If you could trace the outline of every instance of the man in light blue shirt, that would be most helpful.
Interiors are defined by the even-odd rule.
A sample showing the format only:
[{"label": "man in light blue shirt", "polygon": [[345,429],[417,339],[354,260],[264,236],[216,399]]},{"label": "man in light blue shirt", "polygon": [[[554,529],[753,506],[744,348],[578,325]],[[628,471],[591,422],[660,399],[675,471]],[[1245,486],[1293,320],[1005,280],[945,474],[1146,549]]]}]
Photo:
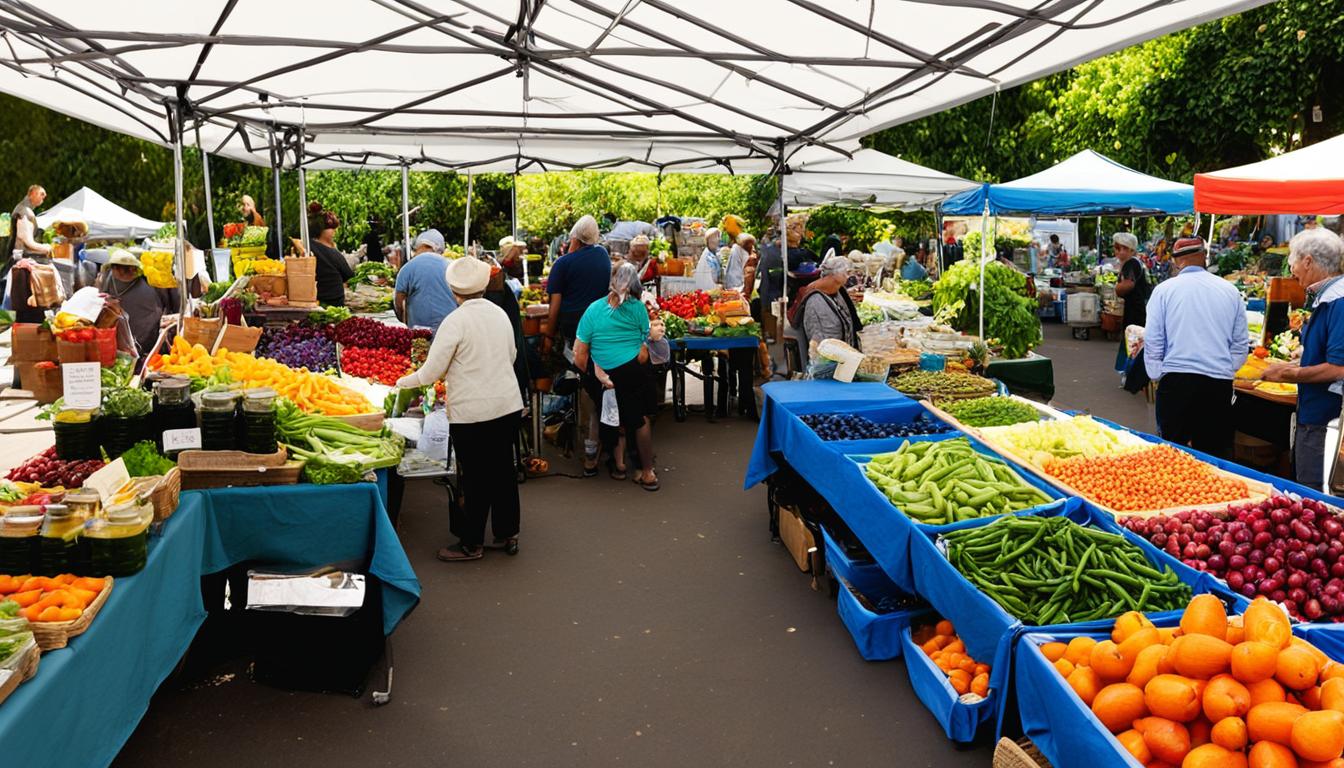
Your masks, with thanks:
[{"label": "man in light blue shirt", "polygon": [[1178,274],[1156,286],[1148,302],[1143,351],[1145,368],[1150,378],[1157,381],[1156,417],[1159,433],[1164,439],[1223,458],[1230,458],[1233,438],[1232,403],[1234,374],[1247,359],[1249,343],[1244,301],[1232,283],[1207,272],[1205,242],[1199,237],[1188,237],[1176,241],[1171,257]]},{"label": "man in light blue shirt", "polygon": [[423,327],[436,331],[443,320],[458,306],[445,278],[446,269],[450,261],[441,254],[445,245],[443,236],[436,229],[429,229],[419,234],[413,244],[413,256],[398,272],[395,285],[394,306],[397,316],[409,328]]}]

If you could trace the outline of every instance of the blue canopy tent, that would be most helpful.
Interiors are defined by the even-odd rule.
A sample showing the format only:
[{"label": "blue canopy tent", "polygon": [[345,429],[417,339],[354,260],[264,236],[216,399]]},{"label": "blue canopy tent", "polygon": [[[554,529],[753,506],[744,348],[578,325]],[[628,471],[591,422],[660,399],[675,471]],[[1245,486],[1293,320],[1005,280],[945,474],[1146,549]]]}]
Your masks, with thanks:
[{"label": "blue canopy tent", "polygon": [[1146,175],[1125,166],[1089,149],[1082,151],[1043,171],[1013,181],[997,184],[985,184],[949,198],[942,207],[943,215],[983,215],[982,226],[980,274],[980,335],[983,339],[983,306],[984,264],[990,257],[988,219],[990,215],[1131,216],[1166,214],[1187,214],[1193,212],[1193,186]]}]

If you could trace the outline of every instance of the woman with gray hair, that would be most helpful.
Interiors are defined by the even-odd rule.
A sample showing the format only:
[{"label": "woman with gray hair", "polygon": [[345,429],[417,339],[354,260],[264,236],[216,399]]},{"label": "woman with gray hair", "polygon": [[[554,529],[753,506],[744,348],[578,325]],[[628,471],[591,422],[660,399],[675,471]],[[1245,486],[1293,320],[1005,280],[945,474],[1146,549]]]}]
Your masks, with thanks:
[{"label": "woman with gray hair", "polygon": [[1301,329],[1302,354],[1298,363],[1282,363],[1271,365],[1262,373],[1265,380],[1298,383],[1297,425],[1294,442],[1294,463],[1297,482],[1319,491],[1323,489],[1325,477],[1325,440],[1329,421],[1339,416],[1342,403],[1340,390],[1344,377],[1344,302],[1336,301],[1344,296],[1344,243],[1338,235],[1326,229],[1316,228],[1300,232],[1290,240],[1289,265],[1291,272],[1307,290],[1307,304],[1310,314]]},{"label": "woman with gray hair", "polygon": [[822,262],[817,279],[802,290],[789,312],[789,320],[798,338],[801,364],[806,369],[809,360],[811,343],[831,339],[838,339],[858,350],[859,346],[858,332],[862,327],[856,308],[845,287],[850,275],[851,263],[847,256],[831,255]]},{"label": "woman with gray hair", "polygon": [[1152,289],[1146,270],[1138,257],[1138,240],[1132,233],[1118,232],[1112,236],[1113,250],[1121,265],[1115,289],[1117,296],[1124,300],[1123,306],[1121,338],[1116,361],[1116,370],[1122,373],[1127,370],[1129,358],[1123,330],[1132,325],[1145,326],[1147,317],[1146,308]]},{"label": "woman with gray hair", "polygon": [[649,379],[646,369],[649,359],[647,343],[650,331],[649,314],[640,298],[642,288],[637,267],[629,262],[623,262],[613,271],[607,296],[592,303],[579,321],[574,349],[574,365],[586,373],[586,383],[595,402],[600,404],[605,390],[613,390],[618,409],[621,435],[608,461],[609,474],[614,479],[622,480],[627,478],[625,463],[626,441],[633,436],[640,463],[634,479],[647,491],[658,491],[659,483],[654,471],[649,402],[646,391]]}]

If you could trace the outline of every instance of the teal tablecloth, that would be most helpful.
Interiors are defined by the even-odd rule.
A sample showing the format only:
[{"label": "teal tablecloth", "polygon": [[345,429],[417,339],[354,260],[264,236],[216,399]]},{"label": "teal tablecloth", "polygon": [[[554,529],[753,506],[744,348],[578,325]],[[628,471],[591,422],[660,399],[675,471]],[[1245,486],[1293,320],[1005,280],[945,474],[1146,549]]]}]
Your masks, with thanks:
[{"label": "teal tablecloth", "polygon": [[0,708],[0,744],[5,745],[0,765],[28,768],[92,768],[109,765],[141,720],[156,689],[177,665],[205,618],[199,577],[245,560],[268,560],[306,566],[351,559],[370,562],[369,570],[383,580],[384,628],[389,634],[419,600],[419,585],[385,513],[374,484],[325,487],[311,486],[183,492],[179,510],[165,523],[162,537],[151,539],[147,568],[134,576],[118,579],[105,605],[86,633],[71,640],[69,647],[43,654],[36,677],[22,685]]}]

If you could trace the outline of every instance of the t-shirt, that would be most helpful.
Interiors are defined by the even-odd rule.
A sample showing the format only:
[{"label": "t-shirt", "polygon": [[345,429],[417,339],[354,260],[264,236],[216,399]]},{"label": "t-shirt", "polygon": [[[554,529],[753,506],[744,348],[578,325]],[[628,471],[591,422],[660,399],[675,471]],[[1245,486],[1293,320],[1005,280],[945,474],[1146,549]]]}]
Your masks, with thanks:
[{"label": "t-shirt", "polygon": [[591,357],[597,365],[606,370],[611,370],[635,358],[649,334],[650,324],[647,311],[639,298],[630,296],[618,307],[612,308],[605,298],[593,302],[583,314],[578,326],[577,340],[589,344]]},{"label": "t-shirt", "polygon": [[582,314],[595,301],[606,296],[609,290],[612,268],[610,256],[603,246],[593,244],[568,253],[555,262],[551,269],[547,284],[547,293],[562,295],[560,314]]},{"label": "t-shirt", "polygon": [[642,235],[652,238],[657,234],[657,230],[652,223],[638,221],[617,221],[606,236],[610,239],[630,240],[637,236]]},{"label": "t-shirt", "polygon": [[313,239],[310,244],[310,249],[316,260],[316,276],[317,298],[322,305],[345,306],[345,281],[353,277],[353,271],[345,257],[341,252]]},{"label": "t-shirt", "polygon": [[395,291],[406,294],[406,325],[411,328],[422,327],[437,330],[442,322],[458,305],[447,283],[445,272],[450,262],[447,258],[431,251],[414,256],[398,273],[395,284]]},{"label": "t-shirt", "polygon": [[160,322],[163,315],[180,311],[180,289],[155,289],[142,277],[137,277],[128,287],[118,284],[109,272],[104,275],[100,289],[118,301],[129,322],[131,332],[141,357],[146,357],[153,352],[152,348],[160,332]]},{"label": "t-shirt", "polygon": [[[1302,354],[1300,364],[1305,367],[1327,363],[1344,366],[1344,300],[1344,279],[1337,279],[1325,286],[1301,331]],[[1324,425],[1341,414],[1341,400],[1338,383],[1300,383],[1298,387],[1298,423],[1306,425]]]},{"label": "t-shirt", "polygon": [[1147,277],[1146,271],[1139,259],[1132,257],[1122,264],[1119,275],[1119,280],[1131,280],[1135,283],[1130,293],[1123,298],[1123,326],[1137,325],[1142,326],[1146,324],[1146,305],[1152,289]]}]

